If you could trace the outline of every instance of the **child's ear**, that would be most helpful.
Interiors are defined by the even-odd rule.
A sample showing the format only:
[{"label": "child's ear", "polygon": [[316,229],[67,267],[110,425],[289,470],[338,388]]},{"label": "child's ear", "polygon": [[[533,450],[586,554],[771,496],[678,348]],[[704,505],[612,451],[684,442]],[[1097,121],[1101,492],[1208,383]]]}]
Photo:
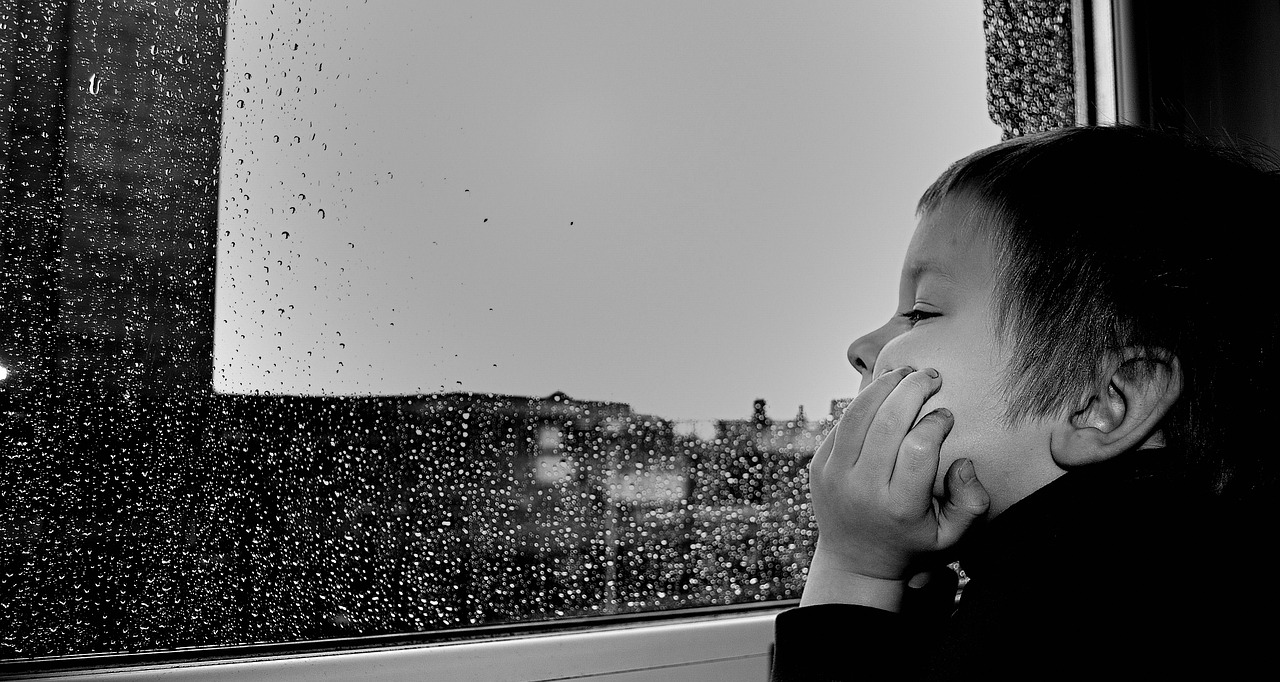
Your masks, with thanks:
[{"label": "child's ear", "polygon": [[1184,378],[1177,357],[1157,349],[1142,350],[1130,348],[1107,362],[1102,376],[1108,380],[1085,397],[1068,416],[1056,425],[1051,435],[1051,451],[1054,461],[1060,466],[1068,468],[1106,460],[1158,438],[1161,422],[1181,393]]}]

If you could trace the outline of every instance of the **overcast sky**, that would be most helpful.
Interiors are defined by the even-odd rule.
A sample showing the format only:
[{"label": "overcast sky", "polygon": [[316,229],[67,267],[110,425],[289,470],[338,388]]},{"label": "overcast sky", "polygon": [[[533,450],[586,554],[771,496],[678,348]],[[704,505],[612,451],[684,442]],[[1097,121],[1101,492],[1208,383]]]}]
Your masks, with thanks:
[{"label": "overcast sky", "polygon": [[232,0],[228,42],[215,338],[216,386],[220,391],[323,394],[403,394],[458,390],[542,396],[561,390],[578,399],[626,401],[639,411],[679,419],[742,418],[761,397],[775,418],[826,415],[831,400],[856,394],[857,377],[844,358],[848,342],[894,313],[898,269],[912,229],[918,194],[952,161],[1000,138],[986,114],[981,1],[907,1],[441,2]]}]

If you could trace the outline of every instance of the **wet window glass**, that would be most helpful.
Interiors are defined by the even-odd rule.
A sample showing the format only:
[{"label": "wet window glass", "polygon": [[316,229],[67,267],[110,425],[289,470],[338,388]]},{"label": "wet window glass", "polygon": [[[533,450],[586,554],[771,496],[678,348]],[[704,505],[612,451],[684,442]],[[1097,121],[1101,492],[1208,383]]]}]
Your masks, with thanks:
[{"label": "wet window glass", "polygon": [[90,2],[21,0],[0,10],[0,45],[9,75],[0,80],[4,209],[0,312],[0,659],[286,642],[393,633],[462,632],[468,628],[775,602],[798,598],[814,533],[804,496],[807,460],[858,386],[843,349],[890,314],[917,196],[950,161],[1001,137],[986,112],[981,2],[357,2],[342,0]]}]

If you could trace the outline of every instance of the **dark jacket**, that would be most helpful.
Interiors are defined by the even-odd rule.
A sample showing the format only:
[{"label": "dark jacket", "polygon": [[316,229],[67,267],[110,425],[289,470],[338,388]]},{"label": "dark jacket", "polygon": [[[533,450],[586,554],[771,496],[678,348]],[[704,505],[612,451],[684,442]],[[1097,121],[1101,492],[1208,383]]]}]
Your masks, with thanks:
[{"label": "dark jacket", "polygon": [[1107,679],[1118,676],[1231,679],[1232,671],[1246,671],[1274,646],[1275,578],[1263,571],[1261,550],[1273,542],[1274,533],[1246,529],[1217,499],[1179,476],[1186,468],[1173,450],[1146,450],[1071,471],[1016,504],[972,535],[960,552],[960,565],[968,578],[957,606],[953,581],[908,593],[901,614],[848,605],[818,605],[789,610],[777,618],[773,681],[912,679]]}]

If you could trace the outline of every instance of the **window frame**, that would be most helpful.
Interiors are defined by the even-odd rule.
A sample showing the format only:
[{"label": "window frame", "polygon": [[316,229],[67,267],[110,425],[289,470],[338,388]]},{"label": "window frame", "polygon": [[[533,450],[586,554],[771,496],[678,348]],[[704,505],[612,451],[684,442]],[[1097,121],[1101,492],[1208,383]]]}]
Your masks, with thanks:
[{"label": "window frame", "polygon": [[204,647],[166,651],[59,657],[0,663],[0,679],[84,679],[110,674],[112,680],[204,679],[208,673],[240,680],[349,679],[358,676],[391,679],[421,678],[425,670],[453,682],[496,679],[530,681],[645,673],[666,676],[683,667],[700,675],[740,672],[743,665],[767,672],[773,641],[773,621],[778,613],[798,605],[798,599],[773,602],[487,626],[438,631],[221,647]]}]

